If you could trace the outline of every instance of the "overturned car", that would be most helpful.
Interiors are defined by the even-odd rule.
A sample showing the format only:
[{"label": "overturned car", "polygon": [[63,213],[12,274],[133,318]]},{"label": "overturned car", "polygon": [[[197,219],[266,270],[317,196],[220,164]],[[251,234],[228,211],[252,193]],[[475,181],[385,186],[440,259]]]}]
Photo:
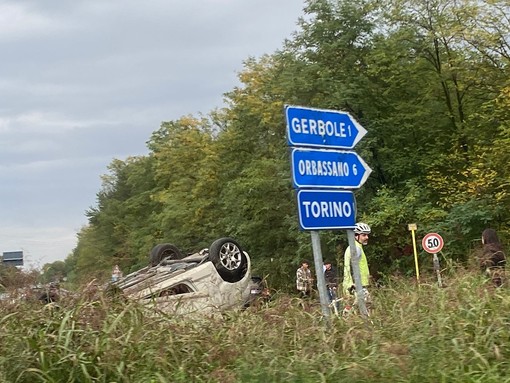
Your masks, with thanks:
[{"label": "overturned car", "polygon": [[140,270],[130,274],[113,283],[115,287],[121,290],[126,297],[137,300],[143,304],[171,314],[187,314],[195,312],[207,313],[218,312],[233,308],[242,308],[250,298],[251,274],[251,265],[249,255],[243,251],[238,243],[231,238],[220,238],[212,243],[210,247],[199,252],[185,256],[175,245],[167,243],[158,245],[153,248],[150,255],[150,265]]}]

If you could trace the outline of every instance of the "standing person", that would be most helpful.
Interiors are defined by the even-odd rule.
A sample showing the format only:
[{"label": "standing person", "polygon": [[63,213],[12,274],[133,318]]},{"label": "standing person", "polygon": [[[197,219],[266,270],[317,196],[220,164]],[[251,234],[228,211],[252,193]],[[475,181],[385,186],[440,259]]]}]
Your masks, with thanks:
[{"label": "standing person", "polygon": [[[338,275],[336,269],[333,267],[331,262],[327,260],[324,263],[324,274],[326,285],[328,297],[330,303],[337,299]],[[338,308],[338,304],[334,304]]]},{"label": "standing person", "polygon": [[59,292],[60,286],[59,282],[51,282],[48,287],[46,291],[45,291],[39,296],[39,300],[45,304],[56,302],[59,300]]},{"label": "standing person", "polygon": [[[365,223],[359,222],[354,228],[356,251],[359,258],[359,266],[361,277],[361,282],[365,296],[365,299],[368,299],[368,290],[370,274],[367,259],[363,249],[363,246],[368,244],[368,239],[371,232],[370,226]],[[343,292],[345,295],[354,294],[355,290],[354,278],[353,278],[351,262],[351,252],[350,247],[347,247],[344,254],[344,265],[343,288]]]},{"label": "standing person", "polygon": [[118,265],[116,265],[113,267],[111,279],[112,282],[117,282],[121,277],[122,279],[123,274]]},{"label": "standing person", "polygon": [[495,230],[489,228],[482,231],[482,241],[483,249],[480,261],[480,266],[483,272],[485,272],[491,279],[494,286],[499,287],[503,285],[505,272],[506,260],[505,253]]},{"label": "standing person", "polygon": [[301,267],[297,269],[296,276],[296,288],[300,293],[301,297],[308,297],[311,295],[312,283],[313,279],[312,278],[311,270],[309,269],[309,265],[308,261],[304,260],[301,263]]}]

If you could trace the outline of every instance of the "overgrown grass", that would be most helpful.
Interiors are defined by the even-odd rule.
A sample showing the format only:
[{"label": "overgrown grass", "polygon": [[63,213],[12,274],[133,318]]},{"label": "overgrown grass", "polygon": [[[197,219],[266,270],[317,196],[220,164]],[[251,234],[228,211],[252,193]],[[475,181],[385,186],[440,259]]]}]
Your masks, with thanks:
[{"label": "overgrown grass", "polygon": [[103,297],[66,302],[58,310],[32,303],[1,304],[0,309],[0,382],[225,382],[499,382],[510,381],[510,291],[506,289],[492,290],[480,276],[459,269],[446,279],[447,287],[440,288],[432,281],[417,286],[411,281],[400,279],[389,281],[385,287],[373,291],[374,307],[369,322],[356,315],[346,319],[332,318],[328,327],[321,317],[321,311],[317,304],[285,296],[276,297],[267,307],[239,312],[231,312],[220,318],[180,318],[149,314],[132,303],[109,301]]}]

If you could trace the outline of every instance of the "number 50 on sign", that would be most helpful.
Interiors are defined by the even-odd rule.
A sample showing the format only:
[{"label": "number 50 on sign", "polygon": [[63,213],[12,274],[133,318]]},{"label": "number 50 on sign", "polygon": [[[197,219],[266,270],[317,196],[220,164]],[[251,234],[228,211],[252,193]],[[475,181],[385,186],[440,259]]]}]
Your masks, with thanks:
[{"label": "number 50 on sign", "polygon": [[439,234],[435,233],[428,233],[423,237],[422,242],[422,246],[425,251],[431,254],[433,254],[437,253],[441,251],[444,245],[444,243],[443,239]]}]

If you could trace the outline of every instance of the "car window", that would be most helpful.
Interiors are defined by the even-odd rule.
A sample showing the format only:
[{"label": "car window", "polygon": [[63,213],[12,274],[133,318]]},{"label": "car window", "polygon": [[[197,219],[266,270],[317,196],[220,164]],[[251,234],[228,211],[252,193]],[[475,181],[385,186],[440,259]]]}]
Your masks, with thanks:
[{"label": "car window", "polygon": [[158,297],[162,297],[167,296],[184,294],[193,292],[193,291],[190,286],[186,285],[188,284],[181,283],[168,288],[166,288],[159,292]]}]

